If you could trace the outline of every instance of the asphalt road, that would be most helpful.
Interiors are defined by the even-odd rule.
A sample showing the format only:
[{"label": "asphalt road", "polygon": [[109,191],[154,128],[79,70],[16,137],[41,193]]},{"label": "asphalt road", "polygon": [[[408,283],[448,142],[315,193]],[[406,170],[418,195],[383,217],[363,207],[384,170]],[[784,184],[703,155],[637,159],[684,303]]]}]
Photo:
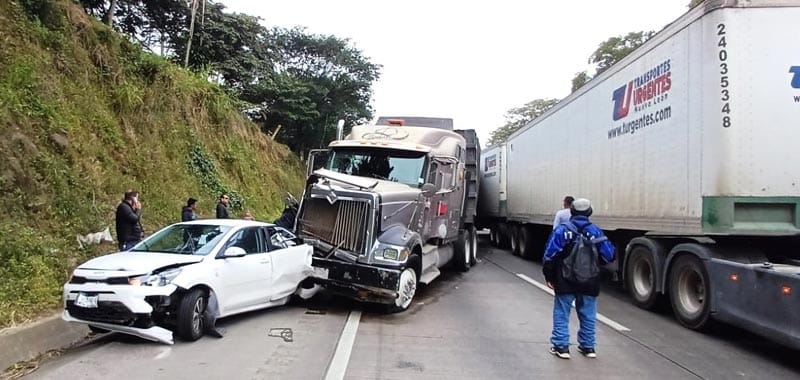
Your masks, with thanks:
[{"label": "asphalt road", "polygon": [[[553,297],[529,281],[543,282],[540,264],[514,257],[506,251],[490,248],[481,240],[480,261],[468,274],[446,271],[434,284],[421,288],[414,303],[406,313],[386,315],[377,307],[359,304],[321,293],[311,301],[226,319],[219,323],[229,330],[223,339],[205,337],[197,342],[167,346],[113,333],[42,364],[40,369],[26,377],[32,379],[131,379],[154,378],[196,379],[323,379],[327,378],[364,379],[523,379],[582,378],[605,379],[627,378],[664,379],[800,378],[800,354],[730,326],[718,326],[704,333],[687,330],[676,323],[668,310],[648,313],[633,306],[619,287],[608,282],[599,301],[599,312],[609,319],[608,323],[598,323],[598,359],[580,357],[573,345],[571,360],[558,359],[548,353]],[[292,341],[286,341],[279,334],[282,328],[292,329]],[[578,323],[574,316],[571,324],[573,344]]]}]

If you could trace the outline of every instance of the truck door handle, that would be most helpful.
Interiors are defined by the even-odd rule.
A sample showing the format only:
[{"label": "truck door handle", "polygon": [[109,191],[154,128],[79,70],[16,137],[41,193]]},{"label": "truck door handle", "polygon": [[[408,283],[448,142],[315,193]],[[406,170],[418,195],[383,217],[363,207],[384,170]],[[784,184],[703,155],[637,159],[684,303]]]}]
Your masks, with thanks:
[{"label": "truck door handle", "polygon": [[261,260],[260,263],[263,264],[269,264],[270,262],[270,260],[268,259],[263,259],[265,260]]}]

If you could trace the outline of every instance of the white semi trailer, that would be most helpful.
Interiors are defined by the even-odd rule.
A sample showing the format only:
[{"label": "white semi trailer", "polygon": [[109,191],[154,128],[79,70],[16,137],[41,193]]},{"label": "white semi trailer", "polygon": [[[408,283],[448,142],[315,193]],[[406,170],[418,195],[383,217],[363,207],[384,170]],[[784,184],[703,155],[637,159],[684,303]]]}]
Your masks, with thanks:
[{"label": "white semi trailer", "polygon": [[566,194],[593,200],[593,221],[605,229],[618,248],[619,259],[610,270],[625,284],[635,304],[648,310],[663,300],[670,302],[677,320],[686,327],[700,330],[711,318],[733,324],[793,347],[800,347],[800,90],[800,1],[731,0],[708,1],[686,13],[628,56],[504,141],[483,151],[479,224],[492,229],[492,242],[511,246],[516,254],[540,258],[556,212]]}]

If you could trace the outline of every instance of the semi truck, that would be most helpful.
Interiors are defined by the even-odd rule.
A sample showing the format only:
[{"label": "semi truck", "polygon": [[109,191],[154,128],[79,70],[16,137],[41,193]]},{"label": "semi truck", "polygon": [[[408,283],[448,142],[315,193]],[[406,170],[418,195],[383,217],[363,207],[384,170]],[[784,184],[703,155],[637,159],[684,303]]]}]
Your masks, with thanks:
[{"label": "semi truck", "polygon": [[725,0],[706,2],[683,15],[620,61],[500,143],[483,150],[478,226],[491,228],[491,243],[507,246],[516,254],[539,259],[553,226],[553,217],[566,195],[591,199],[594,211],[592,221],[604,229],[617,247],[618,260],[608,267],[612,279],[622,281],[635,305],[648,310],[669,302],[677,321],[690,329],[702,329],[715,320],[738,326],[794,348],[800,348],[800,164],[800,59],[800,1]]},{"label": "semi truck", "polygon": [[316,247],[312,263],[315,270],[314,281],[334,292],[362,301],[386,304],[391,311],[403,311],[409,307],[420,283],[427,284],[440,275],[440,268],[451,263],[461,271],[467,271],[476,261],[476,234],[474,226],[478,198],[480,145],[474,130],[454,130],[452,119],[415,117],[381,117],[372,125],[354,126],[348,136],[329,143],[329,149],[316,151],[310,156],[308,178],[299,209],[295,228],[298,235]]}]

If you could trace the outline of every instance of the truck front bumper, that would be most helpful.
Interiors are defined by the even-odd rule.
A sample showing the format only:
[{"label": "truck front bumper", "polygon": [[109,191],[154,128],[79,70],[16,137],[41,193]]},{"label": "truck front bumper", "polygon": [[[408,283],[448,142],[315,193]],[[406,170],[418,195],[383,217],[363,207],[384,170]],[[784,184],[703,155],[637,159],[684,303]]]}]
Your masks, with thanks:
[{"label": "truck front bumper", "polygon": [[397,269],[391,269],[346,262],[338,259],[328,259],[314,256],[312,264],[315,269],[313,280],[335,293],[364,302],[371,302],[389,304],[394,303],[398,295],[399,280],[401,271]]}]

